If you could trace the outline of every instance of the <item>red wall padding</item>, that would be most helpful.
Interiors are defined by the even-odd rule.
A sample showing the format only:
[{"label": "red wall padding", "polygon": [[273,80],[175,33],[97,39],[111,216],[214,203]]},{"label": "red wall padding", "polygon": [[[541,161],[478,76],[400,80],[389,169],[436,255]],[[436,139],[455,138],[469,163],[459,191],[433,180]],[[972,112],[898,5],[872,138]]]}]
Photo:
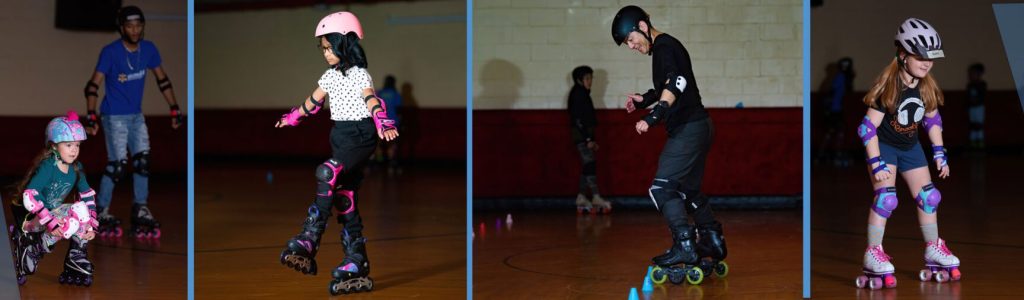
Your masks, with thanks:
[{"label": "red wall padding", "polygon": [[[1024,112],[1021,108],[1018,94],[1013,90],[1007,91],[989,91],[986,96],[985,111],[985,126],[984,131],[986,147],[1014,146],[1024,145],[1024,135],[1021,131],[1024,118]],[[966,91],[944,91],[945,104],[939,108],[943,121],[943,140],[946,147],[950,149],[969,145],[969,120]],[[846,130],[842,148],[851,151],[863,151],[863,146],[855,131],[867,111],[867,107],[861,102],[866,92],[855,92],[847,96],[844,101],[843,107]],[[823,109],[821,94],[812,94],[811,117],[812,133],[812,141],[819,141],[825,133]],[[927,153],[931,143],[925,134],[919,134]],[[817,151],[820,146],[818,142],[812,145],[811,151]]]},{"label": "red wall padding", "polygon": [[[1,135],[4,141],[2,155],[0,159],[0,176],[23,176],[28,170],[33,159],[42,151],[45,141],[45,127],[52,117],[0,117],[0,128],[4,128]],[[149,130],[151,151],[151,171],[156,173],[167,172],[187,172],[187,128],[183,126],[175,130],[171,128],[169,116],[146,116],[146,123]],[[82,146],[79,160],[85,164],[86,172],[90,174],[101,174],[107,162],[105,141],[102,130],[95,136],[89,136]]]},{"label": "red wall padding", "polygon": [[[568,113],[560,110],[488,110],[473,112],[473,192],[476,197],[572,196],[578,191],[578,177],[581,167],[579,156],[571,142]],[[709,195],[795,195],[802,192],[802,108],[709,109],[716,132],[708,159],[703,189]],[[641,136],[632,127],[647,111],[627,113],[621,110],[599,110],[595,139],[600,146],[597,156],[599,186],[603,195],[645,195],[653,179],[659,155],[666,138],[665,130],[660,126]]]},{"label": "red wall padding", "polygon": [[[333,123],[325,111],[306,119],[297,127],[275,128],[274,124],[286,111],[282,109],[203,109],[195,111],[197,128],[194,139],[196,155],[228,155],[302,156],[329,157],[331,152],[329,141],[329,131]],[[466,160],[466,111],[463,107],[452,109],[419,109],[402,111],[402,121],[398,143],[400,159],[411,160]]]}]

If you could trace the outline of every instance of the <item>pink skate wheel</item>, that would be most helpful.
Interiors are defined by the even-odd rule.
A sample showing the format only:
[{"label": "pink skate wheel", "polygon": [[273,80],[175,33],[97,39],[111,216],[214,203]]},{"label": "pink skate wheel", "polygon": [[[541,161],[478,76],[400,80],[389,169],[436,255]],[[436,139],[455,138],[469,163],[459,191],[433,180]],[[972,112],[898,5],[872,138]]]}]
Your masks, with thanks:
[{"label": "pink skate wheel", "polygon": [[855,285],[859,288],[863,288],[867,285],[868,279],[866,276],[862,275],[860,276],[858,276],[855,280]]},{"label": "pink skate wheel", "polygon": [[922,269],[919,273],[919,279],[924,282],[931,280],[933,273],[928,269]]},{"label": "pink skate wheel", "polygon": [[951,272],[951,280],[955,281],[959,281],[961,277],[961,273],[958,268],[954,267]]},{"label": "pink skate wheel", "polygon": [[869,284],[869,288],[873,290],[877,290],[882,288],[883,284],[882,279],[878,277],[875,277],[870,279]]},{"label": "pink skate wheel", "polygon": [[888,288],[893,288],[897,286],[897,281],[895,277],[891,274],[887,274],[884,278],[885,287]]},{"label": "pink skate wheel", "polygon": [[114,232],[113,235],[119,238],[120,237],[123,235],[123,230],[119,227],[117,227]]},{"label": "pink skate wheel", "polygon": [[153,232],[152,238],[157,239],[161,237],[161,231],[158,227],[158,229],[155,229],[154,234]]},{"label": "pink skate wheel", "polygon": [[949,276],[948,272],[944,270],[940,270],[934,274],[936,281],[942,283],[942,282],[946,282],[949,280]]}]

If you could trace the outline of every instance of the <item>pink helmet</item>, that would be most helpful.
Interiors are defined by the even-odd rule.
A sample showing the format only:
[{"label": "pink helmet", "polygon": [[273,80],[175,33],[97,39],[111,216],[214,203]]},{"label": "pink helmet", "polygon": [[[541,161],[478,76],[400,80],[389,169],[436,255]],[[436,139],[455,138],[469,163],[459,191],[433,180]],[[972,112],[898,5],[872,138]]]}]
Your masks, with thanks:
[{"label": "pink helmet", "polygon": [[349,12],[342,11],[328,15],[321,19],[316,29],[314,37],[322,36],[331,33],[335,33],[346,34],[353,31],[361,40],[363,37],[363,33],[361,25],[359,21],[355,15]]}]

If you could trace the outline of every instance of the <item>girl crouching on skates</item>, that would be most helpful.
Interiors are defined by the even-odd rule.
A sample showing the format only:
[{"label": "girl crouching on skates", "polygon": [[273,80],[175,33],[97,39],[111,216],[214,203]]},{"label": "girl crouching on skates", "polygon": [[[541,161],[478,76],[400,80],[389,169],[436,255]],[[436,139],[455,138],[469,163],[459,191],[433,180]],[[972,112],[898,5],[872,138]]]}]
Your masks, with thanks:
[{"label": "girl crouching on skates", "polygon": [[864,255],[863,275],[856,279],[856,286],[874,289],[897,286],[891,259],[883,250],[882,243],[886,221],[898,204],[895,183],[897,170],[902,175],[917,203],[917,214],[925,242],[925,268],[920,273],[920,280],[927,281],[934,277],[939,282],[960,279],[959,260],[946,246],[944,241],[938,237],[936,209],[942,196],[931,180],[927,159],[918,139],[918,129],[922,127],[932,143],[933,159],[937,166],[940,179],[950,175],[942,135],[942,119],[937,109],[943,102],[943,95],[936,82],[929,73],[935,59],[944,57],[941,40],[935,28],[923,20],[911,18],[901,24],[895,37],[896,55],[879,76],[863,100],[869,109],[857,131],[866,148],[869,173],[875,195],[868,219],[868,246]]},{"label": "girl crouching on skates", "polygon": [[[44,254],[49,253],[55,243],[63,238],[71,241],[65,261],[64,269],[59,278],[60,284],[91,285],[93,268],[92,264],[87,258],[86,244],[95,237],[94,229],[97,225],[94,197],[96,193],[88,186],[81,162],[77,162],[81,142],[86,139],[86,133],[75,112],[71,111],[66,117],[57,117],[49,122],[46,129],[47,145],[38,156],[29,172],[17,187],[22,196],[11,203],[17,226],[13,227],[12,237],[15,247],[16,276],[19,284],[25,284],[26,276],[35,273],[37,264]],[[79,200],[72,203],[64,203],[64,199],[70,194],[73,188],[77,190]]]},{"label": "girl crouching on skates", "polygon": [[387,117],[385,103],[374,94],[372,79],[367,71],[367,59],[359,42],[364,36],[361,26],[356,16],[349,12],[337,12],[323,18],[316,27],[315,35],[324,58],[330,67],[319,79],[317,89],[297,107],[286,114],[277,122],[276,127],[297,126],[303,117],[316,114],[329,98],[330,117],[334,122],[330,135],[332,157],[316,168],[317,185],[316,194],[300,233],[288,241],[286,248],[281,255],[281,263],[305,274],[317,274],[315,257],[333,205],[339,212],[338,220],[343,226],[341,237],[346,256],[332,272],[333,278],[328,288],[333,295],[372,290],[373,282],[369,276],[369,263],[365,248],[366,239],[362,234],[363,227],[357,206],[357,193],[363,174],[362,169],[376,147],[378,138],[389,141],[399,137],[393,121]]}]

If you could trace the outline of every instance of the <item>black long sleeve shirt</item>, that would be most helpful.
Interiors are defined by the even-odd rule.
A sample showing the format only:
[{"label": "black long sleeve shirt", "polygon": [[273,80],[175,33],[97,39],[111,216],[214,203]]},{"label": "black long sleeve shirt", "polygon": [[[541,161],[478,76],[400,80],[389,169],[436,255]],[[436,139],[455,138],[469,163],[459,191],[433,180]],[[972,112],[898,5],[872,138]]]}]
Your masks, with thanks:
[{"label": "black long sleeve shirt", "polygon": [[694,77],[690,55],[680,41],[666,33],[661,33],[654,41],[651,49],[652,53],[652,76],[654,88],[643,94],[644,100],[640,103],[639,108],[645,108],[659,101],[663,90],[667,88],[667,80],[681,75],[686,82],[681,94],[673,90],[672,91],[676,99],[666,114],[665,125],[670,135],[684,123],[706,119],[708,114],[702,103],[697,83]]}]

